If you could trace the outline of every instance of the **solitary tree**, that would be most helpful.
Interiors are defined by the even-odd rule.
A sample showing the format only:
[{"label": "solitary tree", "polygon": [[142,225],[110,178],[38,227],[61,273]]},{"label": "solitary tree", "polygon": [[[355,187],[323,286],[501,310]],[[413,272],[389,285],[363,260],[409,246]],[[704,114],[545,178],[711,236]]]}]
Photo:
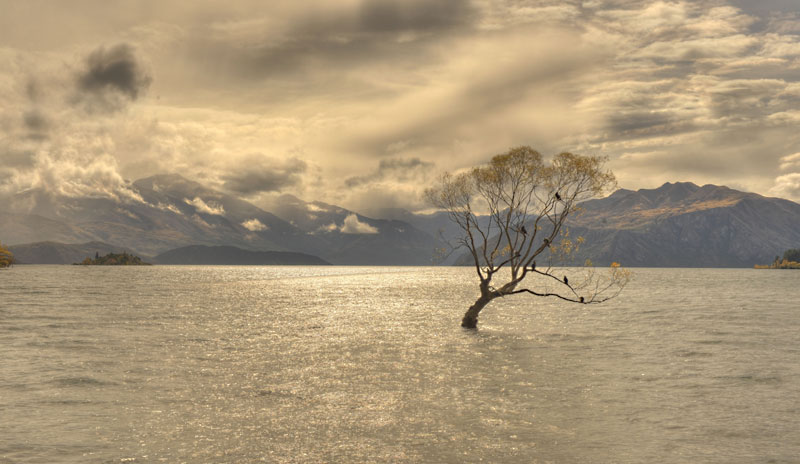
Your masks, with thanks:
[{"label": "solitary tree", "polygon": [[[607,273],[599,273],[588,265],[580,279],[569,280],[563,273],[557,275],[553,265],[554,260],[574,253],[583,241],[580,237],[573,242],[564,226],[568,217],[579,210],[579,202],[597,195],[616,184],[613,174],[603,169],[604,158],[561,153],[546,163],[540,154],[529,147],[519,147],[494,157],[488,164],[457,175],[445,173],[435,187],[426,190],[427,199],[436,207],[446,212],[462,233],[450,251],[461,249],[469,253],[479,281],[480,296],[464,315],[461,326],[475,329],[481,309],[494,299],[523,292],[536,296],[551,297],[582,304],[597,304],[616,296],[629,280],[630,274],[614,262]],[[523,284],[524,279],[535,276],[532,280],[536,287]]]}]

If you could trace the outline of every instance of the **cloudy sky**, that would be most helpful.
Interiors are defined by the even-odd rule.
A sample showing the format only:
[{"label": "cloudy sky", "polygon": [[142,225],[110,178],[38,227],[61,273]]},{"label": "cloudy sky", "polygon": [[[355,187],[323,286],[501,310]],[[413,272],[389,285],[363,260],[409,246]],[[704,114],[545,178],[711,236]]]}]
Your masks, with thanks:
[{"label": "cloudy sky", "polygon": [[126,181],[171,171],[266,206],[282,192],[373,213],[384,207],[423,208],[420,193],[440,172],[478,164],[514,145],[530,145],[546,155],[562,151],[607,156],[622,188],[651,188],[670,180],[718,184],[800,201],[800,6],[795,0],[711,0],[657,2],[632,0],[356,0],[262,1],[72,0],[68,2],[0,0],[0,196],[39,187],[63,195],[126,195]]}]

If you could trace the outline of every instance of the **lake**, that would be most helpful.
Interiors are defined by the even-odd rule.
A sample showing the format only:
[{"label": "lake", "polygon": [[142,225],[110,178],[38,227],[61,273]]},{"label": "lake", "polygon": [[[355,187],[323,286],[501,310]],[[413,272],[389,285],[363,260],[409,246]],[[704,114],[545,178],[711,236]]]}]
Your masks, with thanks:
[{"label": "lake", "polygon": [[482,313],[478,331],[460,329],[461,316],[478,295],[474,271],[468,268],[350,267],[211,267],[167,266],[136,267],[17,266],[0,273],[0,463],[212,463],[419,462],[590,463],[797,463],[800,451],[800,272],[739,269],[633,269],[634,279],[619,298],[601,305],[580,305],[521,295],[493,301]]}]

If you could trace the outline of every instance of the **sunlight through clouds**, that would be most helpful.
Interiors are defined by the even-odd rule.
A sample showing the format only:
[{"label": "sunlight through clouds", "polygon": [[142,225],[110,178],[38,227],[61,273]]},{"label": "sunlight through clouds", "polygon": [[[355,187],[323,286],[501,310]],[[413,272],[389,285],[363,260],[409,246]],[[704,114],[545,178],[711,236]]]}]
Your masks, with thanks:
[{"label": "sunlight through clouds", "polygon": [[[721,1],[526,1],[485,0],[428,2],[314,0],[313,6],[284,2],[204,2],[193,7],[196,14],[186,16],[183,2],[158,2],[158,8],[143,9],[139,3],[120,3],[115,9],[100,1],[90,10],[48,2],[54,22],[15,2],[0,2],[0,62],[0,138],[0,195],[12,195],[35,187],[57,192],[125,197],[126,181],[174,171],[265,206],[284,193],[368,212],[394,207],[420,210],[422,189],[441,171],[469,167],[513,146],[530,145],[549,155],[564,150],[608,156],[624,188],[653,187],[667,181],[731,184],[764,194],[786,184],[786,155],[800,151],[797,106],[800,102],[800,13],[779,5]],[[408,169],[385,169],[387,161],[420,160]]]}]

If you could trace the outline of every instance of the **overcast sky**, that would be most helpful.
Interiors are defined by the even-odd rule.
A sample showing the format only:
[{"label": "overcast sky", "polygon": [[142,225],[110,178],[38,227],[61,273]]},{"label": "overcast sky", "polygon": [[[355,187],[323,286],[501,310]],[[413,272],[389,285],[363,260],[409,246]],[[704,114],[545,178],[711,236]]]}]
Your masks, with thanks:
[{"label": "overcast sky", "polygon": [[545,1],[503,0],[317,0],[70,1],[0,0],[0,195],[41,187],[60,194],[125,196],[126,181],[171,171],[264,205],[283,192],[336,204],[370,214],[383,207],[423,208],[420,193],[442,170],[454,170],[481,163],[513,146],[530,145],[546,155],[562,151],[608,156],[621,188],[654,188],[669,180],[719,184],[800,201],[800,7],[795,0],[658,2],[630,0]]}]

